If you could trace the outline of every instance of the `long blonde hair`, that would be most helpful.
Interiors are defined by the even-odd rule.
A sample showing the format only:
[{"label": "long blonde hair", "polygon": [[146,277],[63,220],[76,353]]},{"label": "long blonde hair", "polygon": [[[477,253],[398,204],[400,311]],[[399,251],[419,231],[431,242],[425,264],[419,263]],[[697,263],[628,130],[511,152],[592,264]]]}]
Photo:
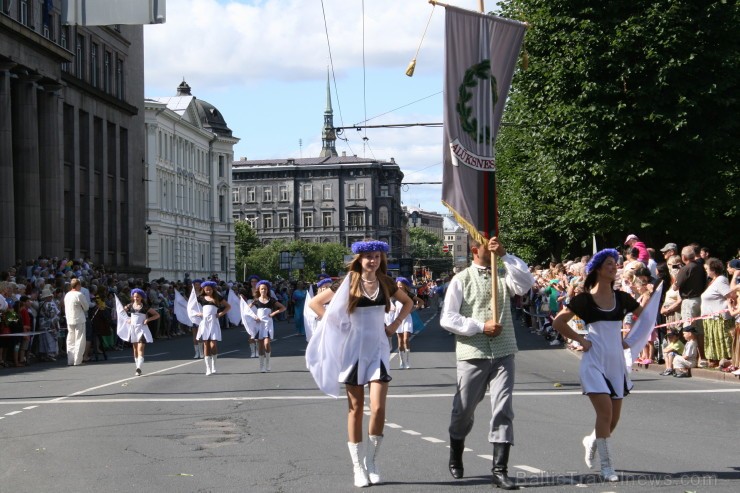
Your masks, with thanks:
[{"label": "long blonde hair", "polygon": [[[355,255],[353,259],[348,263],[348,267],[350,278],[350,291],[348,307],[348,313],[353,313],[362,297],[364,296],[361,285],[362,264],[361,263],[362,253]],[[396,286],[394,281],[391,277],[387,275],[387,257],[385,253],[380,251],[381,258],[379,267],[376,272],[376,276],[379,282],[379,286],[383,293],[385,300],[385,310],[387,313],[390,309],[390,300],[392,293],[395,293]]]}]

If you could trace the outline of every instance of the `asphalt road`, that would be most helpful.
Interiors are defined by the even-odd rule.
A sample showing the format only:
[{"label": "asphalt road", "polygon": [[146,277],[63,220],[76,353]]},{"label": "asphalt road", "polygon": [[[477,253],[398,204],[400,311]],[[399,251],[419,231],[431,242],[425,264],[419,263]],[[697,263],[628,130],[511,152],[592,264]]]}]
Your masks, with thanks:
[{"label": "asphalt road", "polygon": [[[250,359],[244,331],[225,330],[215,375],[205,376],[203,360],[194,360],[189,337],[160,341],[148,346],[143,377],[134,377],[133,358],[129,351],[110,353],[110,360],[74,368],[46,362],[0,373],[0,492],[100,491],[105,492],[355,492],[346,440],[346,402],[319,394],[304,364],[305,339],[295,336],[289,322],[278,323],[270,373],[259,373],[258,359]],[[524,488],[542,492],[673,491],[740,491],[740,384],[699,378],[681,379],[662,377],[653,369],[634,372],[635,391],[625,400],[622,419],[613,439],[614,461],[621,483],[600,484],[596,470],[588,471],[584,465],[581,438],[593,428],[593,412],[578,383],[578,358],[568,350],[550,347],[542,338],[519,330],[515,398],[515,441],[510,460],[510,472]],[[411,492],[489,491],[492,448],[486,439],[490,410],[486,400],[478,407],[476,424],[466,443],[464,480],[453,480],[447,470],[447,428],[455,382],[453,338],[439,328],[437,315],[431,309],[420,312],[428,327],[412,340],[411,370],[397,370],[398,359],[394,354],[384,442],[378,460],[385,484],[372,486],[372,491]]]}]

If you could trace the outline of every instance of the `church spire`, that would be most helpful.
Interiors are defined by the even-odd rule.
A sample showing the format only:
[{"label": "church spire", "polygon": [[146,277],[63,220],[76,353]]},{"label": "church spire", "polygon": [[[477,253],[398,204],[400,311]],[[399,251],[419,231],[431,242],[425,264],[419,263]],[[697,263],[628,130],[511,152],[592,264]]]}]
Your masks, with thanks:
[{"label": "church spire", "polygon": [[327,99],[326,108],[324,112],[324,123],[322,131],[322,149],[319,157],[325,157],[338,156],[335,146],[336,138],[333,121],[333,112],[331,102],[331,97],[329,73],[329,69],[327,67]]}]

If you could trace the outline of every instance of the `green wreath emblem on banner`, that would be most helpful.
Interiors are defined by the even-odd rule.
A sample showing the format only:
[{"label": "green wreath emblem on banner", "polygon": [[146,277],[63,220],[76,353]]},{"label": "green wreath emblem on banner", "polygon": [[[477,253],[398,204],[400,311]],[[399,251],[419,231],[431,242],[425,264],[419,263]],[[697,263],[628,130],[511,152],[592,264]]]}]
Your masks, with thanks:
[{"label": "green wreath emblem on banner", "polygon": [[458,101],[456,107],[462,130],[477,142],[483,142],[493,146],[493,139],[490,127],[486,126],[479,135],[478,120],[472,115],[473,110],[468,104],[473,97],[471,89],[477,86],[479,80],[490,80],[492,96],[492,104],[494,108],[498,101],[497,86],[497,82],[490,72],[490,60],[486,59],[478,63],[473,65],[466,70],[464,77],[459,89]]}]

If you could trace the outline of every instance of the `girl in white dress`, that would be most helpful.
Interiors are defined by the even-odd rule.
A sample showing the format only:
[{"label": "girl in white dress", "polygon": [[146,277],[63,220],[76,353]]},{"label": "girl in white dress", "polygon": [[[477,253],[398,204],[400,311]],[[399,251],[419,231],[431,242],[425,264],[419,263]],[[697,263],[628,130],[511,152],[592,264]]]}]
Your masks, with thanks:
[{"label": "girl in white dress", "polygon": [[[411,368],[409,360],[410,350],[410,342],[413,331],[413,320],[410,313],[400,324],[396,332],[398,340],[398,351],[400,362],[400,369],[407,369]],[[396,277],[396,284],[400,291],[402,291],[417,304],[420,300],[416,298],[411,290],[411,283],[406,277]],[[392,311],[388,313],[393,315],[392,322],[402,310],[403,305],[398,299],[394,299],[392,303]]]},{"label": "girl in white dress", "polygon": [[271,285],[268,281],[262,280],[257,283],[258,296],[251,305],[252,310],[256,312],[257,328],[257,333],[255,337],[258,341],[258,347],[260,362],[260,372],[270,372],[271,341],[274,337],[274,327],[273,318],[286,310],[286,307],[280,303],[271,295],[272,291]]},{"label": "girl in white dress", "polygon": [[[586,465],[590,468],[597,449],[599,453],[602,479],[610,482],[619,480],[611,463],[610,443],[609,438],[619,422],[623,398],[632,388],[624,358],[624,351],[628,346],[624,343],[621,333],[622,321],[627,313],[631,312],[638,318],[643,309],[632,296],[622,291],[614,291],[613,287],[617,272],[618,251],[613,249],[606,249],[595,254],[586,267],[587,276],[584,285],[584,293],[575,296],[553,321],[553,328],[567,338],[576,340],[582,345],[584,353],[580,364],[580,377],[584,394],[588,395],[596,414],[594,431],[583,439]],[[584,321],[589,332],[586,336],[576,333],[567,323],[575,314]]]},{"label": "girl in white dress", "polygon": [[221,331],[220,324],[218,319],[226,315],[231,307],[229,303],[220,296],[216,289],[217,285],[212,281],[206,281],[201,284],[202,292],[202,296],[198,297],[198,303],[201,307],[202,311],[195,316],[202,317],[195,340],[203,342],[204,358],[206,369],[206,375],[210,375],[216,372],[215,362],[217,359],[218,353],[217,342],[221,340]]},{"label": "girl in white dress", "polygon": [[137,288],[130,291],[131,303],[123,307],[125,313],[124,324],[117,325],[123,329],[119,331],[119,336],[124,340],[131,343],[136,366],[135,375],[140,376],[142,372],[141,368],[144,361],[144,354],[146,343],[154,342],[152,336],[147,324],[160,318],[159,313],[145,303],[146,295],[143,290]]},{"label": "girl in white dress", "polygon": [[[360,487],[381,483],[379,471],[375,462],[383,437],[386,397],[391,378],[388,372],[390,351],[388,339],[411,312],[413,302],[394,282],[387,274],[387,261],[388,243],[371,240],[353,243],[352,250],[355,256],[349,265],[349,272],[335,294],[330,289],[319,293],[310,301],[310,307],[321,321],[307,348],[307,365],[321,390],[333,396],[339,395],[339,384],[344,382],[349,406],[347,425],[348,429],[348,446],[353,463],[355,486]],[[364,387],[368,384],[370,399],[369,441],[367,451],[363,445]],[[386,326],[384,318],[394,296],[403,306],[396,320]]]}]

